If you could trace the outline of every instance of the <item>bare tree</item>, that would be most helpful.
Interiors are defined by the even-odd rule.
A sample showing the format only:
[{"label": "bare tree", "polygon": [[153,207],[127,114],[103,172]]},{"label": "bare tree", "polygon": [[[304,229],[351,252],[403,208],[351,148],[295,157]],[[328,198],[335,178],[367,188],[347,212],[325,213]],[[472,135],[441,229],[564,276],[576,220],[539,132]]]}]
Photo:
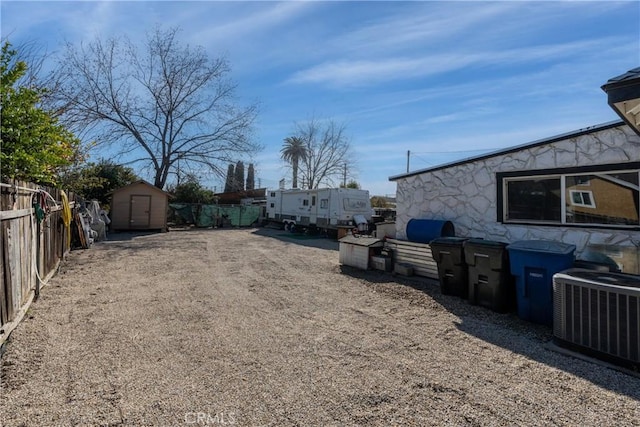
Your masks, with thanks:
[{"label": "bare tree", "polygon": [[241,108],[237,106],[234,97],[235,85],[226,78],[230,71],[228,62],[224,58],[209,59],[203,47],[183,46],[177,39],[177,29],[164,30],[157,28],[148,35],[144,48],[140,50],[129,40],[111,39],[105,42],[97,39],[91,44],[77,48],[69,44],[57,71],[59,77],[56,82],[65,82],[56,89],[56,100],[66,122],[79,130],[85,139],[90,138],[101,144],[113,144],[120,156],[125,156],[128,164],[139,163],[153,171],[155,185],[162,188],[180,160],[180,167],[188,172],[208,170],[222,177],[229,162],[241,156],[255,153],[260,148],[250,140],[251,128],[258,108],[254,105]]},{"label": "bare tree", "polygon": [[[43,68],[44,64],[50,55],[42,46],[33,41],[27,41],[15,46],[11,44],[9,37],[1,37],[0,44],[10,43],[15,53],[10,59],[7,67],[12,70],[18,62],[24,62],[27,66],[25,72],[15,83],[17,87],[38,88],[48,88],[52,83],[47,79],[51,78],[43,72]],[[44,97],[47,93],[43,92],[40,97]]]},{"label": "bare tree", "polygon": [[342,181],[346,171],[351,171],[355,166],[355,161],[351,153],[350,142],[345,133],[346,129],[345,124],[339,124],[332,120],[323,121],[312,119],[302,124],[298,124],[296,133],[306,144],[306,156],[300,159],[300,172],[305,188],[317,188],[321,185],[335,186]]}]

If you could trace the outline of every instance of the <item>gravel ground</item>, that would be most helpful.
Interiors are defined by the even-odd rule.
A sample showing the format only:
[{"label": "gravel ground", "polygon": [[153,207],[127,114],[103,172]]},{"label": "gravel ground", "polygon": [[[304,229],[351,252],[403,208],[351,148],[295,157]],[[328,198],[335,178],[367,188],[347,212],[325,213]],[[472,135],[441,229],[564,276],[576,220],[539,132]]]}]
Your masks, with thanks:
[{"label": "gravel ground", "polygon": [[519,320],[514,314],[497,314],[454,297],[441,295],[437,285],[425,279],[407,279],[380,272],[355,270],[338,264],[338,243],[323,239],[306,240],[284,237],[281,231],[265,229],[218,229],[146,235],[115,235],[85,251],[74,251],[31,308],[25,321],[14,331],[2,357],[0,412],[3,426],[127,425],[132,426],[236,425],[245,426],[539,426],[640,426],[640,378],[554,352],[545,345],[551,339],[550,329]]}]

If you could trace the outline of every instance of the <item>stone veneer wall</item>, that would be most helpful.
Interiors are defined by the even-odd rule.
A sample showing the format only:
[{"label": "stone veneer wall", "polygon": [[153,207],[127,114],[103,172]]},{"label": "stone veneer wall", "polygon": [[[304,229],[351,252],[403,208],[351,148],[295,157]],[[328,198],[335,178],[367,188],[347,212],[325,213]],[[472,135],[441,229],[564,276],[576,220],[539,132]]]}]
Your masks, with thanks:
[{"label": "stone veneer wall", "polygon": [[397,209],[396,230],[398,239],[406,239],[406,225],[411,218],[450,220],[455,225],[456,236],[469,237],[478,237],[506,242],[534,239],[552,240],[575,244],[579,253],[583,251],[587,244],[606,244],[637,247],[640,243],[640,232],[633,230],[504,224],[496,222],[496,172],[503,172],[620,163],[640,160],[640,137],[627,126],[622,125],[615,127],[547,144],[442,169],[397,179]]}]

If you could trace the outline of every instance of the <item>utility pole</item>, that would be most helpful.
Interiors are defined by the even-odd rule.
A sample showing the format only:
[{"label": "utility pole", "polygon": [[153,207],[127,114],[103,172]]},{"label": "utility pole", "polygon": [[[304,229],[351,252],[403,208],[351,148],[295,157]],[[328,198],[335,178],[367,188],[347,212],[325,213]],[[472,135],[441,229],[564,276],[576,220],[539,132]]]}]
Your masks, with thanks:
[{"label": "utility pole", "polygon": [[406,172],[409,173],[410,161],[410,150],[407,150],[407,163]]},{"label": "utility pole", "polygon": [[343,188],[346,188],[347,172],[347,165],[345,162],[344,166],[343,179]]},{"label": "utility pole", "polygon": [[177,186],[180,186],[180,154],[177,159]]}]

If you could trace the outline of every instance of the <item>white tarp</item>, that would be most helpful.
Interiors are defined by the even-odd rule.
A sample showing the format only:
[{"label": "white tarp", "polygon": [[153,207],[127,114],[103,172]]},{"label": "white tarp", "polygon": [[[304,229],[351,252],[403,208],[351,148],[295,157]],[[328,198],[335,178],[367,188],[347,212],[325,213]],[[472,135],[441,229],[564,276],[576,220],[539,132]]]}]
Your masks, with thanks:
[{"label": "white tarp", "polygon": [[111,222],[107,215],[106,211],[100,208],[99,202],[96,199],[86,203],[86,208],[89,215],[91,219],[90,222],[90,228],[98,234],[95,238],[96,241],[100,241],[106,239],[106,225]]}]

